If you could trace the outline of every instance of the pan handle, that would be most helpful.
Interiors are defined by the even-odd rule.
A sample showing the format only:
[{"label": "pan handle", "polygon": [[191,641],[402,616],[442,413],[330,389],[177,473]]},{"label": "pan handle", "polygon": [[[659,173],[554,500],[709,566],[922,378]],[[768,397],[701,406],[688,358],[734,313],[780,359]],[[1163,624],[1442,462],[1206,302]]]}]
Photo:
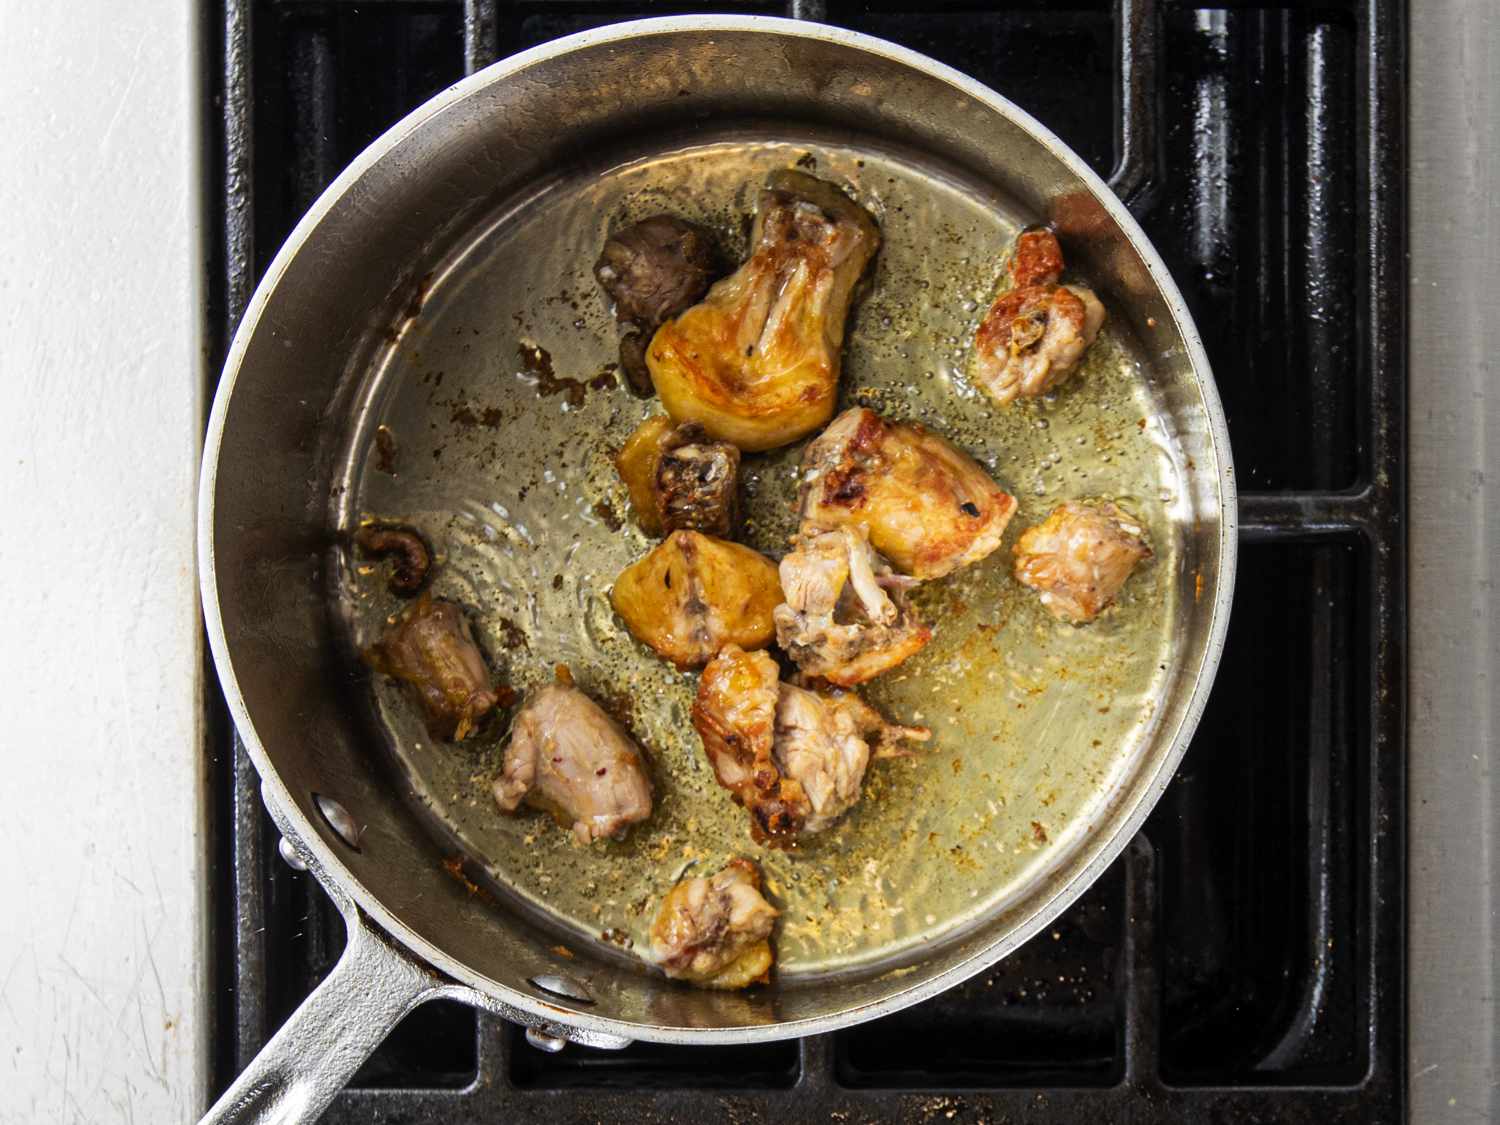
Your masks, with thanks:
[{"label": "pan handle", "polygon": [[295,1012],[201,1120],[200,1125],[297,1125],[315,1122],[327,1105],[392,1029],[413,1007],[448,991],[434,973],[397,948],[368,923],[354,904],[344,913],[348,932],[347,948],[332,971]]}]

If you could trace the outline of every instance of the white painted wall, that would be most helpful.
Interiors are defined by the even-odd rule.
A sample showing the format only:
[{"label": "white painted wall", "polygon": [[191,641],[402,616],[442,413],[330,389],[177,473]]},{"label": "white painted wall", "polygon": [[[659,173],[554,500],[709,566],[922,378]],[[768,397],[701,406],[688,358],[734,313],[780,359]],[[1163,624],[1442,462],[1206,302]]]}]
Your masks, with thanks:
[{"label": "white painted wall", "polygon": [[0,643],[0,1064],[0,1122],[174,1122],[194,1119],[202,1108],[206,1001],[203,958],[199,616],[194,581],[194,502],[203,382],[199,205],[199,15],[192,0],[71,0],[40,3],[0,0],[0,511],[0,585],[5,601]]}]

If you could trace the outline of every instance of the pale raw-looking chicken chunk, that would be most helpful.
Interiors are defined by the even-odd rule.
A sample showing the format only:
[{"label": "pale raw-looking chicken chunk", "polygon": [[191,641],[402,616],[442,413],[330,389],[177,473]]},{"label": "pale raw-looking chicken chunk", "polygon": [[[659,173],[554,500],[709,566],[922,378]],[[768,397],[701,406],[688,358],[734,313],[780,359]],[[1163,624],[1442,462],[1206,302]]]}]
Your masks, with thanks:
[{"label": "pale raw-looking chicken chunk", "polygon": [[625,730],[579,689],[559,684],[542,688],[524,703],[515,719],[500,778],[492,785],[495,798],[503,812],[514,812],[522,802],[550,813],[583,844],[617,834],[651,815],[652,789],[641,751]]},{"label": "pale raw-looking chicken chunk", "polygon": [[760,194],[749,259],[734,273],[713,285],[704,299],[655,331],[645,358],[663,405],[676,422],[699,422],[708,434],[750,452],[771,449],[799,439],[825,423],[832,414],[837,394],[845,323],[858,280],[880,245],[879,231],[870,215],[833,185],[793,170],[774,171]]},{"label": "pale raw-looking chicken chunk", "polygon": [[803,530],[861,527],[874,549],[901,571],[919,579],[940,577],[986,557],[998,547],[1017,501],[994,482],[974,459],[917,423],[890,422],[871,409],[856,406],[839,415],[805,451],[800,499]]},{"label": "pale raw-looking chicken chunk", "polygon": [[760,844],[787,845],[799,834],[823,831],[857,802],[873,746],[876,756],[898,756],[898,742],[926,740],[928,731],[891,724],[851,692],[817,692],[779,681],[776,665],[765,653],[748,654],[730,645],[705,668],[692,716],[718,779],[751,814],[752,835]]},{"label": "pale raw-looking chicken chunk", "polygon": [[808,811],[799,831],[807,835],[825,830],[858,802],[865,773],[872,756],[894,757],[906,754],[897,744],[904,740],[925,741],[930,733],[922,728],[909,728],[888,724],[877,711],[851,693],[819,693],[786,683],[781,684],[776,712],[773,758],[783,776],[798,782],[806,796]]},{"label": "pale raw-looking chicken chunk", "polygon": [[786,602],[774,609],[778,643],[804,673],[845,687],[864,682],[898,665],[927,644],[933,631],[914,616],[906,601],[904,588],[916,580],[895,575],[887,563],[873,552],[861,528],[842,528],[826,532],[809,531],[780,563],[779,575]]},{"label": "pale raw-looking chicken chunk", "polygon": [[669,976],[712,989],[738,989],[766,981],[775,958],[769,940],[779,912],[762,896],[760,869],[750,860],[736,857],[714,876],[682,880],[666,895],[651,926],[649,958]]},{"label": "pale raw-looking chicken chunk", "polygon": [[1042,605],[1056,618],[1076,624],[1088,623],[1110,605],[1137,564],[1152,555],[1139,521],[1110,502],[1097,505],[1068,502],[1059,505],[1042,524],[1024,531],[1015,545],[1015,577],[1025,585],[1039,592]]},{"label": "pale raw-looking chicken chunk", "polygon": [[1011,287],[997,298],[975,334],[972,376],[1000,405],[1007,405],[1019,397],[1036,397],[1053,389],[1071,374],[1100,330],[1107,314],[1092,290],[1078,284],[1058,284],[1063,265],[1061,247],[1051,232],[1041,228],[1021,233],[1010,266]]}]

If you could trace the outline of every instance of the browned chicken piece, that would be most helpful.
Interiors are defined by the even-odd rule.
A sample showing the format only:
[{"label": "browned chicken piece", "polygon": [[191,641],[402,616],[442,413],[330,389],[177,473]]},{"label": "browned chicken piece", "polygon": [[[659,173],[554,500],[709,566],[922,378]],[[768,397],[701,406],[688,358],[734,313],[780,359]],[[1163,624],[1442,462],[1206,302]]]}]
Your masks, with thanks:
[{"label": "browned chicken piece", "polygon": [[933,634],[930,628],[915,617],[906,602],[904,587],[915,581],[895,575],[887,563],[872,551],[862,529],[856,527],[824,532],[811,531],[800,537],[797,547],[780,562],[779,574],[786,601],[774,611],[778,643],[804,673],[845,687],[864,682],[904,661],[927,644]]},{"label": "browned chicken piece", "polygon": [[731,990],[766,981],[775,958],[768,940],[779,912],[762,897],[760,869],[750,860],[736,857],[714,876],[682,880],[665,896],[650,929],[650,958],[670,977],[685,980],[701,987]]},{"label": "browned chicken piece", "polygon": [[774,609],[783,600],[776,565],[753,549],[692,531],[677,531],[616,578],[610,601],[632,635],[681,668],[701,666],[727,643],[750,649],[764,648],[775,638]]},{"label": "browned chicken piece", "polygon": [[1016,500],[995,483],[975,460],[920,424],[892,422],[864,407],[846,410],[804,451],[800,499],[803,530],[857,527],[865,531],[873,548],[899,570],[918,579],[938,578],[994,552],[1016,507]]},{"label": "browned chicken piece", "polygon": [[760,195],[749,259],[734,273],[715,284],[702,302],[664,324],[653,337],[646,356],[654,384],[667,411],[679,422],[696,421],[712,436],[750,452],[792,443],[826,423],[835,405],[846,319],[858,280],[879,247],[879,230],[870,215],[833,185],[797,171],[773,172]]},{"label": "browned chicken piece", "polygon": [[1112,603],[1137,563],[1152,556],[1139,521],[1110,502],[1097,505],[1067,502],[1058,506],[1043,523],[1024,531],[1015,545],[1015,576],[1021,583],[1040,592],[1041,603],[1056,618],[1076,624],[1088,623]]},{"label": "browned chicken piece", "polygon": [[665,449],[658,466],[655,484],[658,509],[664,531],[695,530],[722,538],[731,537],[738,525],[738,477],[741,451],[731,443],[711,441],[697,423],[688,423],[678,427],[668,435]]},{"label": "browned chicken piece", "polygon": [[667,415],[656,415],[643,421],[630,436],[615,457],[615,466],[627,488],[637,523],[646,534],[657,537],[663,534],[662,518],[658,503],[656,482],[661,460],[675,426]]},{"label": "browned chicken piece", "polygon": [[891,725],[853,693],[814,691],[780,681],[776,663],[763,653],[749,654],[729,645],[705,668],[693,710],[693,719],[718,780],[751,815],[752,837],[761,844],[788,846],[798,834],[821,831],[848,810],[858,798],[873,742],[877,756],[895,756],[899,741],[927,739],[928,731]]},{"label": "browned chicken piece", "polygon": [[463,610],[454,603],[424,593],[389,625],[380,639],[364,653],[368,663],[377,671],[405,683],[424,708],[427,725],[434,737],[462,741],[500,700]]},{"label": "browned chicken piece", "polygon": [[523,803],[549,813],[582,844],[622,833],[629,826],[646,819],[652,810],[652,788],[641,751],[625,730],[579,689],[559,684],[545,686],[525,701],[514,720],[511,739],[505,751],[502,776],[493,783],[493,792],[500,809],[511,814]]},{"label": "browned chicken piece", "polygon": [[696,530],[726,538],[733,534],[739,521],[738,482],[740,451],[730,443],[712,441],[695,422],[675,427],[667,416],[661,415],[647,419],[635,430],[615,458],[616,467],[626,485],[638,523],[647,534],[658,535],[676,530]]},{"label": "browned chicken piece", "polygon": [[725,646],[704,668],[691,715],[717,779],[750,814],[752,835],[758,843],[783,844],[789,842],[811,810],[799,783],[782,777],[773,759],[775,720],[780,684],[777,663],[764,652],[747,653],[733,644]]},{"label": "browned chicken piece", "polygon": [[1084,285],[1058,285],[1063,263],[1061,248],[1052,232],[1041,229],[1021,233],[1010,266],[1011,287],[998,297],[980,325],[975,338],[972,372],[976,382],[1003,406],[1020,397],[1038,397],[1060,384],[1075,368],[1104,323],[1106,312],[1094,293]]},{"label": "browned chicken piece", "polygon": [[775,719],[773,759],[783,776],[798,783],[806,795],[809,810],[799,829],[802,834],[820,833],[856,804],[871,756],[902,756],[905,752],[896,745],[903,740],[924,741],[931,736],[926,729],[902,727],[887,723],[879,713],[852,693],[818,693],[784,682],[780,687]]},{"label": "browned chicken piece", "polygon": [[354,535],[354,542],[367,557],[390,557],[394,560],[388,583],[392,592],[406,597],[419,591],[425,583],[431,566],[431,552],[418,532],[410,528],[369,524],[359,528]]},{"label": "browned chicken piece", "polygon": [[620,351],[621,367],[633,390],[642,395],[651,394],[651,380],[645,361],[645,345],[660,324],[695,303],[707,291],[716,270],[717,256],[711,234],[697,225],[666,214],[644,219],[611,235],[593,269],[597,279],[614,304],[616,318],[625,328]]}]

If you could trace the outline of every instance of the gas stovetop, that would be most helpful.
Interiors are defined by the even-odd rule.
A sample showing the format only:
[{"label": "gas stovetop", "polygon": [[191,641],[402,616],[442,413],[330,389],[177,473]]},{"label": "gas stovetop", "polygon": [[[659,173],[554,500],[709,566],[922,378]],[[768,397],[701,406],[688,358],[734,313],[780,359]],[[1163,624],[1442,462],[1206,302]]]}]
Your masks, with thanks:
[{"label": "gas stovetop", "polygon": [[[1026,108],[1113,180],[1169,264],[1202,333],[1229,419],[1241,492],[1242,550],[1234,617],[1217,685],[1191,750],[1146,828],[1107,875],[1049,929],[986,974],[937,999],[874,1023],[798,1042],[710,1049],[638,1044],[619,1052],[534,1050],[516,1028],[460,1005],[433,1002],[410,1015],[329,1109],[330,1122],[849,1120],[1093,1122],[1397,1120],[1403,1108],[1405,543],[1402,536],[1404,412],[1404,5],[1397,0],[1350,0],[1307,10],[1237,3],[1211,9],[1143,0],[1090,5],[791,2],[790,7],[724,2],[704,10],[813,17],[906,44],[975,76]],[[493,59],[592,25],[695,10],[686,5],[600,0],[226,0],[216,26],[215,163],[209,197],[219,250],[209,272],[221,351],[260,273],[315,195],[376,135],[432,94]],[[214,1059],[220,1089],[332,966],[343,944],[342,922],[311,879],[279,862],[251,764],[237,745],[217,765],[216,969],[222,1003]]]}]

